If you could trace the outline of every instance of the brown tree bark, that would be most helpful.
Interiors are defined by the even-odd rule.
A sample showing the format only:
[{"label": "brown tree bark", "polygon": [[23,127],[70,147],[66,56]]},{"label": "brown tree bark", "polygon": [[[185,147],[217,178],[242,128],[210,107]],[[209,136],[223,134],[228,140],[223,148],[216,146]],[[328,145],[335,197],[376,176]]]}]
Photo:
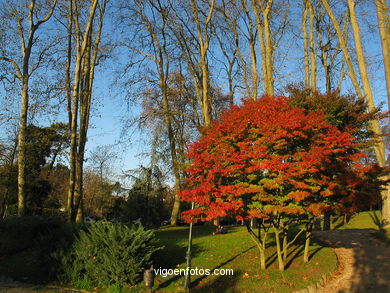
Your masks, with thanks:
[{"label": "brown tree bark", "polygon": [[[357,94],[360,99],[366,99],[369,111],[375,111],[375,105],[372,91],[370,85],[363,51],[361,43],[360,31],[355,12],[355,2],[352,0],[348,0],[348,6],[350,18],[354,36],[356,53],[358,61],[358,65],[363,86],[364,94],[360,87],[354,67],[344,38],[339,25],[331,9],[327,0],[321,0],[336,30],[339,40],[341,49],[342,49],[349,71],[349,75],[354,86]],[[377,143],[374,145],[374,149],[377,161],[379,166],[384,167],[386,163],[384,143],[380,126],[378,119],[371,121],[371,129],[376,136]],[[388,185],[382,193],[382,216],[383,226],[386,228],[390,226],[390,186]]]},{"label": "brown tree bark", "polygon": [[311,0],[308,1],[309,9],[309,37],[310,47],[311,79],[311,88],[313,92],[317,90],[317,68],[316,49],[314,35],[315,31],[314,26],[315,13],[316,13],[315,9]]},{"label": "brown tree bark", "polygon": [[215,0],[212,0],[209,9],[208,13],[202,28],[201,22],[199,17],[197,4],[195,0],[191,0],[192,11],[196,25],[199,45],[199,56],[200,54],[199,66],[201,70],[202,76],[202,95],[201,106],[203,118],[203,123],[206,127],[210,124],[212,119],[211,114],[211,98],[209,94],[209,80],[209,70],[207,60],[207,55],[209,47],[210,37],[208,30],[213,15]]},{"label": "brown tree bark", "polygon": [[18,18],[18,28],[22,54],[22,63],[20,67],[14,59],[4,56],[0,56],[0,59],[11,63],[15,70],[15,76],[22,82],[21,99],[21,108],[19,120],[18,151],[18,215],[23,216],[26,211],[26,185],[25,178],[26,174],[25,159],[26,152],[25,141],[28,115],[29,101],[29,81],[32,71],[30,68],[30,60],[32,49],[36,40],[35,33],[43,23],[47,22],[51,17],[57,4],[57,0],[55,0],[46,16],[35,23],[34,20],[35,12],[35,0],[31,0],[29,4],[28,23],[29,32],[26,39],[22,25],[22,19]]},{"label": "brown tree bark", "polygon": [[[80,26],[79,19],[80,10],[78,0],[72,0],[69,9],[69,14],[68,33],[72,32],[72,25],[74,25],[75,33],[75,45],[76,50],[75,67],[73,75],[73,86],[70,100],[68,96],[68,114],[70,122],[70,167],[69,186],[67,206],[68,216],[71,221],[83,221],[83,168],[85,147],[87,139],[87,134],[89,125],[90,109],[92,98],[92,93],[95,67],[97,62],[97,58],[106,5],[107,1],[105,0],[99,5],[99,1],[95,0],[91,1],[86,25],[83,32]],[[99,7],[99,19],[96,27],[95,38],[92,37],[94,29],[93,24],[95,18],[97,7]],[[69,69],[71,61],[68,59],[66,74],[68,83],[67,88],[69,93],[70,86]],[[68,39],[68,46],[73,45],[69,39]],[[71,52],[70,46],[67,53]],[[71,58],[70,54],[67,58]]]},{"label": "brown tree bark", "polygon": [[305,87],[306,89],[310,88],[310,73],[309,52],[309,46],[308,41],[307,26],[308,8],[309,4],[308,1],[310,0],[303,0],[304,10],[303,9],[302,20],[302,24],[303,42],[304,54],[305,74]]},{"label": "brown tree bark", "polygon": [[390,110],[390,20],[386,0],[375,0],[376,7],[378,24],[380,34],[384,66],[387,89],[388,101],[388,106]]}]

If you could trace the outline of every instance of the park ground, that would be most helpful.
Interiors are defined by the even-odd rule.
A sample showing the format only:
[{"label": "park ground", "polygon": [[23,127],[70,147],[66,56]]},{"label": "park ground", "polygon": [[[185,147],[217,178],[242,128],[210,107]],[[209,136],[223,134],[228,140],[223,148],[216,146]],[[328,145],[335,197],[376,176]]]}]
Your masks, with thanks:
[{"label": "park ground", "polygon": [[[271,237],[267,257],[268,269],[262,272],[259,268],[259,260],[257,250],[245,231],[244,226],[228,227],[228,234],[212,236],[213,226],[195,226],[194,231],[192,267],[202,269],[234,269],[234,276],[192,276],[192,292],[270,292],[277,293],[298,291],[309,287],[313,289],[321,281],[325,280],[323,287],[317,288],[316,292],[325,293],[370,292],[383,293],[390,292],[390,258],[388,241],[378,232],[373,212],[365,212],[352,217],[348,225],[343,225],[339,222],[334,223],[337,230],[315,233],[315,238],[312,243],[310,254],[310,262],[306,264],[302,262],[302,248],[299,244],[291,247],[287,264],[286,272],[278,272],[274,247],[274,241]],[[28,262],[29,254],[25,253],[2,257],[0,261],[0,292],[20,293],[39,292],[90,292],[86,290],[78,291],[57,286],[53,284],[44,284],[40,269]],[[186,268],[185,254],[187,246],[188,227],[165,227],[159,229],[156,234],[164,248],[157,256],[156,268]],[[182,292],[183,277],[177,276],[157,276],[155,281],[154,292]],[[146,292],[143,283],[126,289],[122,292]],[[118,292],[100,287],[99,292]]]}]

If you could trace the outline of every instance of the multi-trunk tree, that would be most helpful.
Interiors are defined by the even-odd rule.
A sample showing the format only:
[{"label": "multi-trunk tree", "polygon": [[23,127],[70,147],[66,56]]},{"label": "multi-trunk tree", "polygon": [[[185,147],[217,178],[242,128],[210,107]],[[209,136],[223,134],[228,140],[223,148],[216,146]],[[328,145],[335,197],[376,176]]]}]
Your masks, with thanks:
[{"label": "multi-trunk tree", "polygon": [[[347,207],[352,210],[360,204],[362,196],[359,188],[367,174],[379,174],[381,169],[377,167],[367,167],[360,165],[359,161],[364,155],[359,149],[356,139],[349,130],[343,131],[327,122],[322,112],[307,112],[304,108],[292,107],[286,97],[264,97],[256,101],[244,100],[242,107],[234,106],[223,114],[220,120],[205,130],[205,134],[189,148],[188,157],[193,161],[187,171],[188,175],[187,180],[188,188],[179,193],[184,201],[194,201],[197,205],[195,209],[183,212],[184,217],[189,221],[199,218],[203,220],[210,220],[232,214],[245,221],[250,235],[259,249],[261,267],[265,269],[265,255],[267,227],[263,225],[264,229],[256,234],[248,224],[251,219],[271,221],[275,235],[279,268],[283,270],[289,246],[298,238],[298,234],[289,241],[286,234],[290,223],[297,220],[303,221],[305,228],[298,233],[306,232],[304,260],[308,262],[308,251],[312,226],[314,218],[330,210],[343,210]],[[371,198],[364,194],[366,201],[374,200],[381,182],[378,178],[371,182],[378,189],[372,188]]]},{"label": "multi-trunk tree", "polygon": [[[95,74],[95,69],[102,55],[100,46],[102,30],[106,7],[108,0],[92,0],[86,3],[78,0],[73,0],[68,2],[67,53],[67,60],[65,73],[66,78],[67,105],[70,133],[70,167],[69,186],[67,210],[70,221],[83,221],[83,169],[87,136],[89,125],[93,86]],[[71,67],[74,62],[74,68]]]}]

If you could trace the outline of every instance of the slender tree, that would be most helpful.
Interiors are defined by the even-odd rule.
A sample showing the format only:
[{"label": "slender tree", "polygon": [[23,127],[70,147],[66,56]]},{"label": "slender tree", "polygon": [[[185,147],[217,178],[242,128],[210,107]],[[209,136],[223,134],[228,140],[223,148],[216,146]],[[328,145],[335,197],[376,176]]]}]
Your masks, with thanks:
[{"label": "slender tree", "polygon": [[[82,29],[81,17],[84,4],[77,0],[69,1],[68,20],[68,59],[66,69],[68,108],[68,115],[70,123],[70,167],[69,188],[67,208],[69,220],[83,221],[83,210],[82,206],[83,194],[83,168],[87,135],[89,124],[93,85],[96,65],[100,56],[100,46],[101,36],[105,11],[108,0],[92,0],[87,11],[87,17],[85,21],[85,27]],[[76,56],[74,60],[73,81],[70,77],[72,57],[73,50]],[[74,32],[75,43],[72,42]]]},{"label": "slender tree", "polygon": [[[12,56],[0,56],[0,59],[13,65],[15,75],[22,85],[21,90],[21,106],[19,122],[18,149],[18,214],[21,216],[25,214],[26,210],[26,206],[25,202],[26,196],[26,170],[25,163],[26,149],[25,145],[26,135],[26,130],[28,121],[29,99],[29,83],[31,76],[35,70],[39,68],[45,55],[45,51],[49,48],[41,48],[38,58],[34,64],[30,64],[32,51],[36,47],[37,33],[38,29],[46,22],[50,19],[57,4],[57,0],[54,0],[51,6],[45,16],[37,19],[37,15],[39,12],[35,0],[31,0],[28,5],[28,13],[26,17],[20,9],[16,14],[16,20],[15,24],[19,33],[19,37],[22,55],[21,61],[20,62]],[[26,18],[28,22],[27,29],[24,25],[25,20]]]},{"label": "slender tree", "polygon": [[[348,9],[354,37],[356,54],[358,62],[358,66],[362,83],[363,91],[360,86],[347,45],[346,41],[343,37],[340,27],[330,6],[327,0],[321,0],[335,28],[344,57],[348,66],[349,74],[354,87],[357,94],[360,99],[366,99],[369,111],[374,112],[376,109],[372,90],[370,85],[365,58],[361,42],[360,30],[355,11],[355,2],[352,0],[348,0]],[[374,146],[377,161],[379,166],[383,167],[386,165],[385,148],[379,121],[375,118],[371,123],[371,129],[375,134],[377,138],[377,142]],[[388,186],[382,193],[382,204],[383,224],[384,228],[390,225],[390,195],[389,197],[390,187]]]},{"label": "slender tree", "polygon": [[377,16],[382,48],[383,59],[387,89],[388,101],[388,106],[390,110],[390,21],[387,2],[386,0],[376,0],[375,2],[376,6]]}]

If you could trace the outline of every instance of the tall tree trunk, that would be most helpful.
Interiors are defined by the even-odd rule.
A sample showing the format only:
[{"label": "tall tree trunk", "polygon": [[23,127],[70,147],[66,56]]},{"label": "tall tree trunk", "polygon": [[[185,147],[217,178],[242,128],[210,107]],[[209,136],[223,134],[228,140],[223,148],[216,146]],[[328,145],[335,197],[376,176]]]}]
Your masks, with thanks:
[{"label": "tall tree trunk", "polygon": [[196,23],[199,46],[200,62],[199,66],[201,70],[202,76],[201,80],[202,88],[202,95],[201,106],[203,118],[203,123],[206,127],[210,125],[212,120],[211,102],[211,98],[209,94],[209,72],[207,60],[207,54],[209,47],[209,41],[210,36],[208,30],[209,25],[214,11],[215,0],[212,0],[210,6],[207,17],[205,21],[203,29],[202,30],[201,23],[198,13],[198,9],[197,5],[196,0],[191,0],[192,11]]},{"label": "tall tree trunk", "polygon": [[304,10],[302,16],[302,24],[303,40],[304,46],[303,44],[304,50],[304,54],[305,74],[305,87],[306,89],[310,88],[310,75],[309,50],[308,41],[307,26],[308,6],[308,1],[312,1],[310,0],[303,0]]},{"label": "tall tree trunk", "polygon": [[[270,88],[269,81],[269,76],[267,64],[267,59],[266,44],[264,40],[264,23],[261,17],[260,10],[258,6],[258,4],[256,0],[252,0],[252,9],[254,13],[256,20],[257,25],[257,29],[259,40],[261,56],[262,71],[264,88],[266,94],[267,92],[267,95],[270,91],[269,86]],[[248,18],[250,18],[249,11],[248,14]]]},{"label": "tall tree trunk", "polygon": [[310,15],[309,20],[309,25],[310,33],[309,31],[310,45],[310,50],[311,70],[311,87],[312,91],[316,91],[317,89],[317,67],[316,52],[314,36],[314,25],[315,13],[316,13],[311,0],[309,0],[309,11]]},{"label": "tall tree trunk", "polygon": [[[177,157],[176,142],[172,127],[170,109],[168,99],[168,95],[166,81],[166,76],[164,73],[160,78],[160,84],[163,95],[164,120],[167,129],[170,149],[173,170],[175,182],[175,194],[174,203],[171,214],[171,224],[176,226],[178,217],[180,210],[180,198],[178,194],[181,190],[181,184],[179,163]],[[162,64],[159,66],[163,66]]]},{"label": "tall tree trunk", "polygon": [[271,33],[270,22],[270,15],[273,3],[273,0],[268,0],[267,3],[266,7],[263,12],[264,24],[265,37],[266,51],[266,61],[268,84],[268,90],[267,94],[271,96],[274,96],[274,87],[273,66],[273,54],[274,50],[273,45]]},{"label": "tall tree trunk", "polygon": [[[355,6],[354,0],[348,0],[348,7],[354,36],[356,52],[360,74],[362,81],[365,97],[370,111],[375,111],[375,105],[372,92],[369,81],[361,43],[360,32],[357,20],[354,6]],[[349,71],[349,75],[354,86],[357,94],[360,99],[364,99],[364,96],[359,84],[350,55],[349,54],[346,43],[341,32],[340,27],[331,9],[327,0],[321,0],[334,26],[339,39],[341,49],[342,49]],[[379,121],[376,119],[371,122],[370,127],[376,136],[377,143],[374,145],[374,149],[377,161],[379,166],[384,167],[386,163],[384,143],[380,126]],[[382,194],[382,202],[383,224],[384,227],[390,227],[390,187],[388,184]]]},{"label": "tall tree trunk", "polygon": [[26,211],[26,172],[25,163],[26,147],[25,143],[27,123],[28,107],[28,97],[29,99],[28,92],[29,91],[28,84],[28,77],[25,77],[23,81],[22,96],[22,104],[19,124],[18,147],[18,215],[23,216]]},{"label": "tall tree trunk", "polygon": [[386,0],[375,0],[376,6],[378,24],[381,41],[383,58],[385,73],[386,83],[387,87],[388,103],[389,110],[390,108],[390,22],[387,3],[386,4]]},{"label": "tall tree trunk", "polygon": [[[355,11],[355,2],[352,0],[348,0],[348,5],[351,22],[352,27],[354,36],[356,52],[357,56],[358,64],[364,92],[365,93],[368,106],[371,111],[375,109],[375,105],[373,95],[368,76],[366,64],[363,50],[361,42],[360,30],[357,19]],[[372,120],[371,126],[374,132],[379,138],[377,143],[374,147],[377,159],[379,166],[384,167],[386,166],[385,148],[381,130],[380,125],[378,120]],[[382,191],[382,217],[383,225],[386,229],[390,227],[390,185],[388,184],[385,190]]]},{"label": "tall tree trunk", "polygon": [[22,25],[23,19],[18,18],[17,23],[22,54],[22,63],[20,67],[14,59],[9,57],[0,55],[0,60],[8,62],[13,66],[15,71],[14,73],[17,79],[22,83],[21,98],[21,109],[19,123],[18,148],[18,215],[23,216],[26,211],[26,179],[25,158],[26,154],[25,139],[28,115],[29,99],[29,79],[32,72],[30,72],[30,57],[34,44],[37,40],[35,34],[41,25],[50,19],[57,4],[57,0],[54,0],[50,9],[44,18],[34,21],[34,17],[36,13],[35,8],[35,0],[30,0],[28,7],[28,35],[26,38]]},{"label": "tall tree trunk", "polygon": [[[97,52],[100,39],[106,1],[99,7],[100,11],[100,17],[98,25],[97,35],[92,45],[92,30],[93,22],[98,4],[98,0],[94,0],[90,3],[88,19],[83,33],[81,30],[79,20],[79,9],[78,0],[72,0],[69,9],[69,15],[68,34],[72,32],[72,28],[73,22],[75,29],[75,39],[76,55],[73,85],[71,103],[68,98],[68,114],[70,122],[70,167],[69,186],[67,204],[68,217],[72,222],[76,220],[83,221],[83,198],[82,200],[83,192],[83,172],[84,152],[88,127],[95,63],[96,65]],[[68,59],[66,74],[68,83],[67,86],[69,92],[70,85],[69,70],[70,62]],[[92,46],[94,51],[93,59],[91,63],[91,54]],[[68,39],[68,47],[72,41]],[[80,125],[78,125],[78,116],[80,121]],[[72,57],[68,54],[68,58]]]}]

